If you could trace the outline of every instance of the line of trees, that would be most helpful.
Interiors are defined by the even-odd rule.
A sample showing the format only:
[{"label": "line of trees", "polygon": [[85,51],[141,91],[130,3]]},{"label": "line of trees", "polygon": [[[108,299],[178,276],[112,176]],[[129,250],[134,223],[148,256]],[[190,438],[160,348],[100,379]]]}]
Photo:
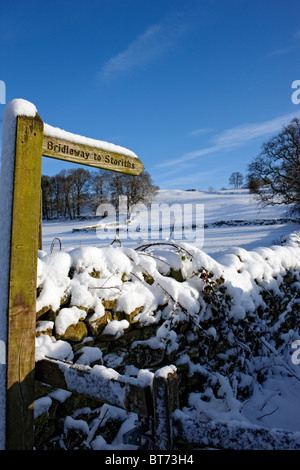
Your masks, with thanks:
[{"label": "line of trees", "polygon": [[76,169],[62,170],[54,176],[42,175],[41,183],[42,195],[42,210],[44,219],[50,219],[60,217],[64,217],[74,219],[81,216],[83,207],[87,205],[94,211],[100,204],[110,202],[118,209],[119,196],[126,196],[127,200],[128,212],[131,206],[140,202],[146,204],[150,203],[159,188],[153,184],[151,177],[147,171],[143,171],[140,175],[135,176],[102,170],[91,171],[81,168]]}]

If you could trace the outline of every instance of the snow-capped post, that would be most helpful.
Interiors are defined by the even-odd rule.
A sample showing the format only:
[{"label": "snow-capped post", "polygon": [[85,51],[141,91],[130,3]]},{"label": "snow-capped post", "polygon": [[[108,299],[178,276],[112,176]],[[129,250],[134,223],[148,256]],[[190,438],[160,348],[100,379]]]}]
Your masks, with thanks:
[{"label": "snow-capped post", "polygon": [[[1,174],[1,183],[6,182],[6,188],[2,188],[0,192],[12,190],[12,196],[6,197],[6,202],[10,199],[6,212],[2,211],[1,229],[7,238],[4,242],[10,254],[9,266],[5,266],[5,272],[9,276],[1,281],[1,290],[5,283],[9,293],[2,292],[1,297],[5,296],[6,304],[1,303],[2,313],[7,315],[6,326],[7,330],[6,339],[7,358],[6,362],[5,437],[5,449],[33,449],[33,430],[34,416],[33,403],[35,359],[36,293],[37,257],[39,226],[40,192],[43,133],[43,123],[37,113],[33,116],[23,115],[16,115],[14,120],[15,142],[6,142],[7,136],[3,136],[4,146],[10,146],[13,151],[9,156],[4,148],[2,155],[2,165],[6,165],[4,158],[11,158],[10,169],[6,175]],[[12,127],[13,121],[10,115],[11,122],[3,125],[5,130],[13,131]],[[1,198],[1,205],[6,203]]]},{"label": "snow-capped post", "polygon": [[179,403],[178,380],[176,367],[171,365],[172,366],[167,366],[160,369],[154,374],[153,385],[154,428],[154,448],[160,450],[171,450],[173,446],[172,417],[174,411],[179,408]]},{"label": "snow-capped post", "polygon": [[35,368],[36,293],[37,277],[37,256],[41,241],[40,213],[41,207],[41,168],[43,155],[49,157],[123,173],[137,175],[143,171],[144,166],[133,152],[113,144],[76,135],[43,123],[34,105],[25,100],[17,99],[8,103],[4,111],[0,183],[0,257],[2,265],[0,272],[0,347],[0,449],[23,450],[34,448],[34,390]]}]

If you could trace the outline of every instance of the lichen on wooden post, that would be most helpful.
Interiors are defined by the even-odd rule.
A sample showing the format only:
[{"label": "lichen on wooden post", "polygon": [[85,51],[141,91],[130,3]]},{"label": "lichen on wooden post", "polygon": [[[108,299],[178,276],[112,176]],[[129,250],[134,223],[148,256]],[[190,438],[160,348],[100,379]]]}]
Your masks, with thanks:
[{"label": "lichen on wooden post", "polygon": [[6,408],[6,449],[33,449],[33,418],[35,351],[35,326],[37,259],[39,232],[40,197],[43,132],[43,122],[37,114],[35,117],[17,116],[12,209],[10,261],[8,311],[7,352],[7,385]]}]

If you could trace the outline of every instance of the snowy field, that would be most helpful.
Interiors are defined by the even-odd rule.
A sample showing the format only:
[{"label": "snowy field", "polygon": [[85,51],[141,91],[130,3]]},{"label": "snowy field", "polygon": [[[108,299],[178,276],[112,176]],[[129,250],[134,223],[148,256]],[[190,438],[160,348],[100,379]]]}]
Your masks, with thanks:
[{"label": "snowy field", "polygon": [[[186,241],[210,255],[215,259],[219,261],[225,253],[233,247],[241,247],[247,250],[279,243],[282,237],[300,229],[299,224],[284,220],[289,217],[288,207],[280,206],[263,208],[259,206],[252,195],[245,189],[210,192],[171,190],[160,190],[152,204],[151,241],[157,241],[168,236],[172,228],[169,223],[163,227],[164,233],[157,231],[158,217],[156,205],[166,204],[170,207],[175,204],[195,206],[203,204],[204,214],[204,219],[196,222],[198,226],[196,230],[185,231]],[[95,228],[83,230],[88,227],[94,227],[101,222],[101,217],[95,217],[77,221],[43,221],[43,250],[48,251],[54,238],[59,238],[62,244],[62,248],[66,250],[84,245],[88,245],[100,247],[109,245],[114,239],[116,233],[115,226],[105,238],[98,238]],[[134,247],[138,245],[139,240],[148,240],[148,233],[134,233],[134,236],[127,236],[123,224],[120,228],[119,237],[123,246]],[[190,216],[186,208],[186,215],[183,221],[188,227],[195,223],[195,217]],[[178,230],[173,233],[178,241],[182,232]],[[204,231],[200,229],[201,222],[204,222]],[[176,223],[181,224],[181,220],[177,217]],[[59,246],[58,242],[55,247]]]}]

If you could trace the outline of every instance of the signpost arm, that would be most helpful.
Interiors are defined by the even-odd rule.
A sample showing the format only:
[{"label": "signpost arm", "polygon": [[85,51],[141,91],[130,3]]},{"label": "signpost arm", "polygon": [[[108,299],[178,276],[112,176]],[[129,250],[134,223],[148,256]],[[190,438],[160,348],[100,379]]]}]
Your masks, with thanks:
[{"label": "signpost arm", "polygon": [[9,283],[7,350],[7,385],[6,408],[6,449],[24,450],[33,448],[34,413],[33,407],[34,391],[35,348],[37,258],[39,233],[40,199],[40,189],[43,135],[43,123],[37,114],[36,117],[18,116],[17,121],[13,191],[11,235],[11,249]]}]

